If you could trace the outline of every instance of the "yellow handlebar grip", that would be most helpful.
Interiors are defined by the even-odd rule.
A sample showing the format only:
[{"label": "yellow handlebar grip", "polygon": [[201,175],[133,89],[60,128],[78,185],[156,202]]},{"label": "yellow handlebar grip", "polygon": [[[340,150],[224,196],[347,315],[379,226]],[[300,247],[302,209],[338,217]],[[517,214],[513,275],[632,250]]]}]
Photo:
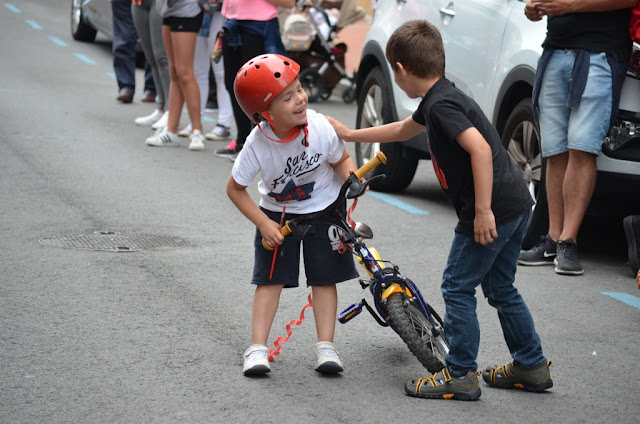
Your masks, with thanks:
[{"label": "yellow handlebar grip", "polygon": [[[286,221],[285,225],[280,229],[281,234],[285,237],[291,233],[292,231],[289,225],[289,221]],[[263,237],[262,242],[263,247],[267,250],[272,251],[275,249],[275,246],[271,246]]]},{"label": "yellow handlebar grip", "polygon": [[357,177],[361,179],[368,173],[376,167],[381,164],[385,164],[387,161],[387,159],[383,152],[379,151],[376,154],[376,156],[366,163],[354,173]]}]

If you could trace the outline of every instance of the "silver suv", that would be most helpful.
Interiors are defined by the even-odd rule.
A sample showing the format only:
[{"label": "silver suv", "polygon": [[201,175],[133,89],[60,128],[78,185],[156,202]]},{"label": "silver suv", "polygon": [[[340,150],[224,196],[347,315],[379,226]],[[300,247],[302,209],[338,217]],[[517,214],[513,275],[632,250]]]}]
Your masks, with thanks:
[{"label": "silver suv", "polygon": [[[403,119],[411,115],[421,99],[410,99],[393,82],[392,72],[384,54],[388,38],[399,25],[413,19],[425,19],[439,28],[445,46],[447,78],[476,101],[497,129],[512,159],[521,171],[533,198],[537,201],[524,245],[527,249],[547,230],[548,222],[544,172],[545,168],[540,152],[539,132],[533,118],[531,95],[537,65],[546,31],[546,22],[531,22],[524,15],[525,0],[372,0],[374,13],[371,27],[366,37],[356,78],[358,106],[356,128],[363,128]],[[599,176],[589,213],[613,212],[620,216],[640,211],[640,84],[639,80],[628,76],[623,91],[619,124],[612,131],[598,160]],[[419,159],[429,159],[425,133],[403,143],[377,144],[357,144],[355,150],[358,166],[382,150],[389,159],[388,164],[377,172],[385,172],[389,178],[373,187],[381,191],[402,191],[412,182]]]}]

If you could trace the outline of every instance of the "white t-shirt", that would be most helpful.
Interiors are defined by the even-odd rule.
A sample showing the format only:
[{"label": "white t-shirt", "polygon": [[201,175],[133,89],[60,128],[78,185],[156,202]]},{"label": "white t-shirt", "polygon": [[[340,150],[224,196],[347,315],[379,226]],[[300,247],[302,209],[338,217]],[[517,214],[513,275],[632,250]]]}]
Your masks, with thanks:
[{"label": "white t-shirt", "polygon": [[[252,130],[234,164],[231,175],[237,183],[244,186],[250,186],[259,173],[261,177],[258,186],[260,197],[260,206],[270,211],[281,212],[286,203],[286,213],[303,214],[322,210],[335,200],[343,183],[336,174],[332,165],[342,158],[344,151],[344,142],[338,138],[333,128],[323,115],[307,109],[309,142],[306,148],[303,131],[293,140],[286,143],[281,143],[268,139],[257,126]],[[268,123],[262,121],[260,125],[265,134],[272,138],[277,139]]]}]

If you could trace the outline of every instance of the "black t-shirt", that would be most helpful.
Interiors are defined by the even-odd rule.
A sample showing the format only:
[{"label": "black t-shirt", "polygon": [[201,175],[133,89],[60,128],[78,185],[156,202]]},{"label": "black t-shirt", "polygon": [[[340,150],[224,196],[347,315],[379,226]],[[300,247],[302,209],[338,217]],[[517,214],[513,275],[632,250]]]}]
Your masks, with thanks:
[{"label": "black t-shirt", "polygon": [[557,16],[548,16],[547,21],[547,36],[542,46],[558,49],[583,49],[595,52],[617,53],[619,57],[628,55],[631,45],[629,30],[630,9],[621,9],[616,11],[587,13],[573,13]]},{"label": "black t-shirt", "polygon": [[520,173],[510,159],[502,144],[497,131],[489,121],[475,101],[456,88],[457,87],[443,76],[428,92],[412,116],[416,122],[426,127],[432,163],[437,177],[445,194],[454,207],[459,219],[456,231],[472,235],[475,215],[475,194],[470,155],[454,140],[461,132],[474,126],[491,147],[493,163],[493,185],[491,206],[497,225],[506,222],[531,208],[533,202]]}]

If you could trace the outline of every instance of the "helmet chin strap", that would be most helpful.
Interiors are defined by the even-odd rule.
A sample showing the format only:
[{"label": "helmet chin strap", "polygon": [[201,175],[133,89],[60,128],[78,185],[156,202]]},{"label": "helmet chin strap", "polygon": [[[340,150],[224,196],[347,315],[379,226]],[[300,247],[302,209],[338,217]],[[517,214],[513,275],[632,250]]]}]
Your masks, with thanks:
[{"label": "helmet chin strap", "polygon": [[308,130],[307,128],[308,124],[300,125],[288,131],[282,131],[277,128],[273,123],[269,116],[263,116],[267,121],[273,129],[286,134],[290,134],[286,138],[282,139],[275,139],[270,137],[263,131],[261,127],[258,122],[258,127],[264,136],[273,141],[281,143],[286,143],[296,139],[302,130],[304,133],[305,143],[305,147],[309,147],[308,140]]}]

